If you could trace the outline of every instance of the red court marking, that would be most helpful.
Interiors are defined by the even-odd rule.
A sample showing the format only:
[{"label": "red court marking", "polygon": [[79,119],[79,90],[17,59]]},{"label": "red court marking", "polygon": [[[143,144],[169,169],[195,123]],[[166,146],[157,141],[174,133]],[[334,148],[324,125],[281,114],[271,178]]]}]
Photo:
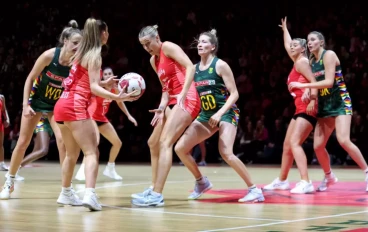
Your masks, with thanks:
[{"label": "red court marking", "polygon": [[349,230],[345,230],[342,232],[368,232],[368,228],[361,228],[357,229]]},{"label": "red court marking", "polygon": [[[339,182],[334,185],[324,192],[316,192],[312,194],[292,194],[288,191],[263,191],[265,198],[265,203],[270,204],[293,204],[316,205],[325,205],[348,206],[358,206],[367,207],[368,203],[368,194],[365,190],[366,186],[365,182]],[[224,189],[220,190],[210,190],[205,194],[219,195],[224,197],[205,199],[199,199],[200,202],[215,203],[238,203],[238,199],[244,197],[246,193],[246,189]],[[316,188],[320,183],[314,183]]]}]

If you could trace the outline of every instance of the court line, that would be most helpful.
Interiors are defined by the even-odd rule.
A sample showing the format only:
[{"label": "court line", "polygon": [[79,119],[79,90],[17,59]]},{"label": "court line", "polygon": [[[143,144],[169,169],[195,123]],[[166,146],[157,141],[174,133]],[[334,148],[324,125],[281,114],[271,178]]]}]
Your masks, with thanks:
[{"label": "court line", "polygon": [[[110,208],[121,209],[127,210],[144,212],[157,213],[167,214],[176,215],[187,216],[206,217],[216,218],[231,219],[251,220],[264,221],[273,221],[278,223],[281,222],[288,222],[285,220],[270,219],[258,218],[253,218],[241,217],[231,216],[217,215],[205,214],[185,213],[181,212],[161,211],[151,210],[147,209],[131,208],[125,207],[113,206],[102,204],[102,206]],[[162,207],[160,208],[154,208],[157,209],[163,209]]]},{"label": "court line", "polygon": [[[265,221],[282,222],[286,222],[286,220],[271,219],[261,218],[249,218],[245,217],[227,216],[221,215],[201,214],[185,213],[181,212],[161,211],[152,210],[146,209],[132,208],[124,207],[112,206],[103,204],[101,205],[109,208],[122,209],[127,210],[144,212],[157,213],[176,215],[188,216],[207,217],[217,218],[232,219],[250,220]],[[149,185],[152,183],[150,182],[134,183],[128,184],[124,184],[121,182],[116,182],[116,184],[108,185],[104,185],[96,187],[95,189],[100,189],[116,187],[134,186],[141,185]],[[193,180],[189,180],[191,181],[168,181],[165,183],[173,184],[191,182],[193,182]],[[78,190],[77,189],[76,193],[84,192],[85,188]],[[218,182],[225,181],[229,182],[229,180],[213,180]],[[162,209],[164,208],[160,208],[158,209]],[[159,208],[154,208],[157,209]]]},{"label": "court line", "polygon": [[270,226],[275,225],[286,224],[291,223],[304,221],[317,220],[321,219],[338,217],[351,215],[364,213],[368,213],[368,210],[364,210],[366,211],[359,211],[347,213],[339,214],[324,216],[309,218],[299,219],[293,220],[289,220],[282,222],[278,222],[270,223],[255,225],[246,226],[236,227],[227,228],[217,229],[203,230],[197,232],[208,232],[227,231],[233,230],[246,229],[260,227]]}]

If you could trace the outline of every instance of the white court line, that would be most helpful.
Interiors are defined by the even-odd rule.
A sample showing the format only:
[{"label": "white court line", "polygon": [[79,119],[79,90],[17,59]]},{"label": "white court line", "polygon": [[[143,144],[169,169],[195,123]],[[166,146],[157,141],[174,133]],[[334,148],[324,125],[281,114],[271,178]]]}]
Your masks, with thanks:
[{"label": "white court line", "polygon": [[[176,212],[164,211],[160,211],[145,209],[134,208],[122,207],[106,205],[102,204],[105,207],[118,209],[122,209],[127,210],[144,212],[157,213],[167,214],[176,215],[188,216],[205,217],[217,218],[230,219],[252,220],[265,221],[273,221],[278,223],[281,222],[288,222],[285,220],[268,219],[258,218],[250,218],[244,217],[228,216],[218,215],[202,214],[188,213]],[[159,208],[154,208],[157,209]]]},{"label": "white court line", "polygon": [[[217,218],[232,219],[250,220],[265,221],[271,221],[279,223],[280,222],[288,222],[285,220],[270,219],[260,218],[249,218],[245,217],[227,216],[219,215],[203,214],[183,213],[179,212],[161,211],[152,210],[146,209],[132,208],[122,207],[112,206],[101,204],[104,206],[110,208],[122,209],[126,210],[137,211],[145,212],[158,213],[176,215],[188,216],[207,217]],[[95,189],[100,189],[116,187],[132,186],[143,185],[149,185],[152,183],[150,182],[134,183],[128,184],[124,184],[121,182],[117,182],[116,184],[108,185],[104,185],[96,187]],[[189,181],[168,181],[165,183],[175,184],[180,183],[193,182],[193,180]],[[86,189],[81,189],[76,191],[76,193],[79,193],[84,191]],[[218,182],[223,181],[230,182],[229,180],[213,180]]]},{"label": "white court line", "polygon": [[317,220],[327,218],[331,218],[345,216],[351,215],[364,213],[368,213],[368,210],[364,210],[366,211],[360,211],[347,213],[332,215],[324,216],[309,218],[300,219],[284,221],[285,222],[278,222],[263,224],[247,226],[237,227],[226,228],[209,230],[198,231],[201,232],[208,232],[227,231],[233,230],[246,229],[260,227],[270,226],[274,225],[287,224],[291,223],[304,221]]}]

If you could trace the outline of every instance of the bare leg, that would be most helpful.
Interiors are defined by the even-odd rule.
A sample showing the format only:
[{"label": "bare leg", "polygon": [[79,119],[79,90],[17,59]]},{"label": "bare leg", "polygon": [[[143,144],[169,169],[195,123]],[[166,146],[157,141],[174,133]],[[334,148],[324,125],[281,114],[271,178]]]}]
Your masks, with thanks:
[{"label": "bare leg", "polygon": [[153,190],[157,193],[162,193],[166,180],[172,165],[172,160],[173,144],[177,141],[184,131],[186,127],[190,125],[192,121],[190,114],[181,109],[179,106],[175,105],[166,122],[163,129],[160,139],[160,150],[159,161],[157,169],[157,178],[155,182]]},{"label": "bare leg", "polygon": [[352,115],[341,115],[336,117],[335,123],[337,140],[341,146],[351,157],[366,174],[368,174],[368,169],[367,164],[361,152],[357,146],[353,143],[351,142],[350,137],[351,119]]},{"label": "bare leg", "polygon": [[26,166],[26,165],[39,159],[47,155],[48,154],[50,138],[49,133],[46,131],[41,131],[39,132],[38,132],[35,139],[34,140],[34,148],[32,152],[24,158],[21,164],[22,167]]},{"label": "bare leg", "polygon": [[212,128],[209,126],[195,120],[188,128],[176,144],[175,149],[176,154],[177,154],[182,162],[194,176],[196,180],[202,177],[201,171],[200,172],[196,163],[190,152],[196,144],[208,138],[214,134],[218,129],[216,128]]},{"label": "bare leg", "polygon": [[302,147],[302,145],[309,135],[313,128],[312,124],[305,119],[301,117],[299,117],[295,120],[294,129],[292,135],[290,139],[291,148],[292,152],[301,176],[301,180],[306,180],[304,181],[309,182],[309,179],[307,165],[307,161],[305,153]]},{"label": "bare leg", "polygon": [[64,144],[62,135],[59,127],[57,123],[55,122],[53,113],[49,113],[48,118],[56,139],[56,142],[59,154],[59,159],[61,166],[66,156],[66,149]]}]

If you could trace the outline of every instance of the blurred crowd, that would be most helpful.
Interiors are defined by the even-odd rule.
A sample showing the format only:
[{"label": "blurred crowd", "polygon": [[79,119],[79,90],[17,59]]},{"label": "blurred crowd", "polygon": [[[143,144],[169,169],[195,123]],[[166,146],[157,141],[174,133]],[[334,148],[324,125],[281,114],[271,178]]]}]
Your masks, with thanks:
[{"label": "blurred crowd", "polygon": [[[281,29],[277,26],[283,16],[288,15],[289,29],[292,36],[306,38],[309,32],[315,30],[322,32],[326,39],[327,48],[335,51],[340,59],[346,83],[352,99],[354,112],[351,128],[351,139],[361,150],[368,160],[368,144],[364,142],[368,132],[368,76],[367,17],[363,8],[353,4],[337,4],[330,6],[326,3],[307,5],[292,1],[281,1],[264,3],[247,1],[220,5],[178,0],[167,4],[127,0],[119,3],[108,0],[102,1],[96,0],[89,4],[69,1],[51,3],[46,1],[17,3],[9,2],[9,6],[1,8],[0,21],[2,30],[0,34],[0,93],[5,96],[8,112],[11,119],[11,126],[6,129],[5,139],[6,159],[10,158],[11,151],[17,141],[21,113],[24,82],[38,56],[47,49],[56,46],[58,36],[69,20],[76,19],[81,29],[87,17],[101,18],[108,23],[110,35],[108,55],[104,59],[104,66],[110,66],[116,75],[121,76],[127,72],[137,72],[145,78],[147,89],[144,95],[138,101],[126,104],[130,112],[138,121],[138,128],[129,122],[115,104],[112,103],[108,116],[123,140],[123,148],[116,162],[149,161],[149,154],[147,140],[152,130],[150,123],[153,115],[147,111],[157,107],[161,96],[161,86],[149,63],[149,56],[141,46],[138,40],[138,33],[142,26],[157,24],[162,41],[168,40],[179,44],[195,64],[199,59],[193,41],[201,32],[216,28],[220,42],[218,56],[229,64],[233,71],[240,97],[237,103],[241,111],[237,140],[234,151],[246,163],[280,163],[283,139],[289,122],[294,112],[293,100],[287,89],[286,80],[293,64],[284,49]],[[350,163],[347,155],[339,146],[333,135],[328,143],[328,150],[333,158],[332,162],[338,164]],[[216,136],[207,141],[207,162],[218,162],[217,140]],[[310,163],[315,162],[313,148],[313,136],[311,135],[304,145]],[[107,159],[109,143],[102,138],[100,146],[102,159]],[[50,149],[49,159],[59,159],[54,144]]]}]

